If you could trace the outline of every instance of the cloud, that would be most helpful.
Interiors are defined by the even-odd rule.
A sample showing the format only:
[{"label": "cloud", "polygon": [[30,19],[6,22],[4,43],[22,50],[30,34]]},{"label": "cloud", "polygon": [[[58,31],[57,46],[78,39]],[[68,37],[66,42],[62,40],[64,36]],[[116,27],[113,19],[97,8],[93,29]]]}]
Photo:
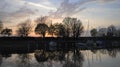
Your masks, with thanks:
[{"label": "cloud", "polygon": [[[12,21],[17,19],[18,20],[22,18],[27,17],[35,13],[34,10],[33,10],[29,8],[24,5],[24,2],[20,2],[18,0],[13,0],[13,2],[12,2],[8,0],[3,0],[5,1],[0,1],[0,9],[3,9],[1,10],[0,11],[0,20],[2,20],[4,22],[9,22],[7,21],[12,22],[14,22]],[[18,4],[17,5],[18,2],[20,3]]]},{"label": "cloud", "polygon": [[26,4],[33,5],[34,6],[43,8],[49,10],[56,10],[56,8],[52,7],[45,6],[41,4],[31,2],[27,2],[26,0]]},{"label": "cloud", "polygon": [[83,5],[87,3],[96,1],[101,2],[105,2],[103,3],[114,1],[116,0],[79,0],[74,2],[70,2],[70,0],[64,0],[61,4],[59,8],[57,8],[57,11],[53,12],[54,11],[49,12],[50,16],[53,17],[58,18],[62,17],[71,16],[76,14],[86,9],[88,7],[82,7]]},{"label": "cloud", "polygon": [[35,14],[36,13],[32,10],[28,8],[24,7],[23,7],[18,10],[12,13],[11,13],[13,17],[18,17],[19,18],[31,15]]},{"label": "cloud", "polygon": [[47,13],[47,11],[52,10],[52,11],[56,11],[56,8],[43,5],[39,3],[36,3],[24,0],[11,0],[13,1],[9,0],[0,0],[0,9],[3,9],[1,10],[0,11],[0,20],[5,21],[12,21],[18,19],[19,21],[19,19],[28,17],[32,15],[36,15],[37,13],[37,15],[41,15],[41,13],[45,14],[45,10]]},{"label": "cloud", "polygon": [[97,0],[105,3],[106,2],[116,1],[118,0]]},{"label": "cloud", "polygon": [[60,6],[59,8],[57,3],[57,7],[58,7],[57,9],[55,5],[55,8],[54,5],[50,5],[53,4],[52,1],[48,0],[41,0],[37,3],[33,1],[33,2],[28,1],[24,0],[11,0],[13,1],[9,0],[0,0],[0,9],[3,9],[1,10],[0,11],[0,20],[7,21],[12,21],[16,19],[19,20],[19,19],[28,17],[32,15],[35,16],[33,15],[37,15],[41,16],[39,15],[44,15],[48,14],[49,11],[49,15],[53,17],[59,18],[61,17],[72,16],[86,9],[88,7],[84,7],[81,5],[83,5],[90,2],[97,1],[103,2],[107,3],[105,2],[110,2],[114,0],[101,0],[103,1],[99,0],[77,0],[77,1],[75,0],[75,2],[69,2],[72,0],[62,0],[58,2],[64,1],[61,3],[60,2]]}]

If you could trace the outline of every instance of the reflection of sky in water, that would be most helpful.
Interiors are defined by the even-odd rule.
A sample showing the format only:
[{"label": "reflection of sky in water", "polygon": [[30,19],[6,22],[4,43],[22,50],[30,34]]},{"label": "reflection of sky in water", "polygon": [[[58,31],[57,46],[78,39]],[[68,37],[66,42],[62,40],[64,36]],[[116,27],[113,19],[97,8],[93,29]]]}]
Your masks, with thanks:
[{"label": "reflection of sky in water", "polygon": [[[11,57],[5,58],[4,57],[1,65],[1,67],[63,67],[63,64],[65,64],[65,61],[61,61],[63,62],[56,60],[55,61],[53,60],[51,61],[49,60],[45,62],[37,62],[35,56],[34,58],[34,53],[30,54],[27,55],[28,58],[26,59],[25,57],[23,61],[21,58],[22,58],[22,55],[20,56],[16,54],[12,54]],[[109,56],[111,55],[105,54],[108,52],[104,51],[103,53],[100,53],[100,51],[98,51],[94,53],[93,53],[90,51],[81,51],[81,52],[83,55],[84,56],[83,67],[118,67],[120,66],[119,61],[120,63],[120,53],[118,52],[117,51],[117,55]],[[70,54],[69,57],[70,58],[72,54],[73,53],[68,53]],[[114,54],[114,52],[111,53]],[[68,55],[67,53],[66,57]]]},{"label": "reflection of sky in water", "polygon": [[102,54],[98,52],[95,54],[94,54],[90,52],[88,53],[87,51],[87,54],[89,54],[89,56],[85,55],[87,56],[84,56],[85,60],[83,64],[83,67],[120,67],[120,53],[117,53],[116,57],[111,57],[110,55],[106,54]]}]

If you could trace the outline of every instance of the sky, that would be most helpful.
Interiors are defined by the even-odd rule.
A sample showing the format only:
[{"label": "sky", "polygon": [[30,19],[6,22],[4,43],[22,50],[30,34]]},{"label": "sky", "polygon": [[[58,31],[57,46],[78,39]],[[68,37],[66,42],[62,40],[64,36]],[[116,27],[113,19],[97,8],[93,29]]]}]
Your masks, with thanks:
[{"label": "sky", "polygon": [[44,16],[48,16],[53,19],[51,20],[54,22],[62,22],[62,20],[64,17],[68,17],[68,16],[77,18],[81,20],[85,28],[86,27],[87,27],[89,21],[90,28],[106,27],[110,25],[120,26],[120,0],[0,0],[0,20],[3,21],[5,27],[8,27],[13,28],[17,27],[17,24],[21,23],[25,20],[27,19],[31,19],[33,22],[37,17]]}]

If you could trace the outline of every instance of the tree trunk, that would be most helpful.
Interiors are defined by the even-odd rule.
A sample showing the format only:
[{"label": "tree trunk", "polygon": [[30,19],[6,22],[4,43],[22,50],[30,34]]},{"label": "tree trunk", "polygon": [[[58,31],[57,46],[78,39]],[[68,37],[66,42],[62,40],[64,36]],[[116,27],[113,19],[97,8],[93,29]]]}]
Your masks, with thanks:
[{"label": "tree trunk", "polygon": [[45,36],[45,32],[43,35],[43,39]]}]

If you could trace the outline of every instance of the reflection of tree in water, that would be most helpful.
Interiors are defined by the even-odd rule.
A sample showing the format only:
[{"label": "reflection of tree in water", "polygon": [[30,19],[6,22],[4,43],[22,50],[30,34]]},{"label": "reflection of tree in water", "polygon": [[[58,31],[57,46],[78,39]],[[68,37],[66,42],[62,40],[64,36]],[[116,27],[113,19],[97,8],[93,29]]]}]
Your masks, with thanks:
[{"label": "reflection of tree in water", "polygon": [[118,52],[120,52],[120,49],[116,48],[114,49],[104,49],[98,50],[100,53],[109,55],[110,56],[114,58],[116,57]]},{"label": "reflection of tree in water", "polygon": [[[44,65],[44,61],[45,62],[46,62],[50,65],[46,67],[53,67],[54,63],[51,62],[53,61],[57,62],[57,61],[61,62],[62,65],[63,63],[63,67],[82,67],[84,59],[84,58],[83,54],[79,51],[66,51],[68,52],[60,51],[52,51],[50,52],[48,51],[39,50],[35,52],[35,56],[36,60],[40,63],[43,63],[43,64]],[[91,50],[91,52],[95,53],[93,54],[98,54],[95,56],[99,56],[96,58],[99,58],[101,56],[100,53],[105,54],[106,54],[112,57],[116,57],[118,52],[120,51],[120,49],[100,49],[98,50]],[[45,66],[42,66],[44,67],[45,67]]]},{"label": "reflection of tree in water", "polygon": [[[74,53],[72,52],[68,53],[67,56],[65,63],[63,66],[64,67],[82,67],[84,59],[82,53],[79,51],[75,51]],[[69,54],[72,53],[74,54]]]},{"label": "reflection of tree in water", "polygon": [[3,59],[2,55],[0,55],[0,66],[1,66]]},{"label": "reflection of tree in water", "polygon": [[108,51],[106,49],[102,49],[98,51],[103,54],[108,54]]},{"label": "reflection of tree in water", "polygon": [[38,62],[44,62],[50,60],[59,61],[63,61],[65,58],[65,53],[61,51],[59,52],[55,51],[53,52],[49,52],[41,50],[36,50],[35,53],[35,57]]},{"label": "reflection of tree in water", "polygon": [[47,61],[48,57],[46,53],[42,50],[36,50],[34,55],[35,55],[36,60],[39,62],[43,62]]},{"label": "reflection of tree in water", "polygon": [[18,58],[19,57],[18,63],[18,67],[30,67],[31,60],[31,56],[28,54],[19,54]]},{"label": "reflection of tree in water", "polygon": [[98,50],[91,50],[92,53],[96,54]]},{"label": "reflection of tree in water", "polygon": [[[54,62],[55,64],[60,62],[61,64],[63,60],[64,62],[65,57],[65,53],[63,51],[57,52],[59,51],[48,51],[40,50],[36,50],[34,55],[36,59],[39,63],[41,66],[42,67],[54,67]],[[46,65],[45,62],[47,62],[47,66],[44,65]]]},{"label": "reflection of tree in water", "polygon": [[[70,51],[69,52],[59,51],[49,52],[41,50],[37,50],[35,53],[35,57],[36,59],[39,63],[47,61],[50,62],[51,65],[47,66],[50,67],[54,67],[52,65],[52,61],[60,61],[63,65],[63,67],[82,67],[84,59],[82,53],[79,51],[74,51],[76,52]],[[65,63],[62,62],[63,60],[64,62]]]},{"label": "reflection of tree in water", "polygon": [[118,50],[116,49],[108,49],[108,55],[114,58],[118,55],[117,54]]},{"label": "reflection of tree in water", "polygon": [[11,54],[0,54],[0,67],[3,62],[3,56],[6,60],[8,57],[11,57]]}]

